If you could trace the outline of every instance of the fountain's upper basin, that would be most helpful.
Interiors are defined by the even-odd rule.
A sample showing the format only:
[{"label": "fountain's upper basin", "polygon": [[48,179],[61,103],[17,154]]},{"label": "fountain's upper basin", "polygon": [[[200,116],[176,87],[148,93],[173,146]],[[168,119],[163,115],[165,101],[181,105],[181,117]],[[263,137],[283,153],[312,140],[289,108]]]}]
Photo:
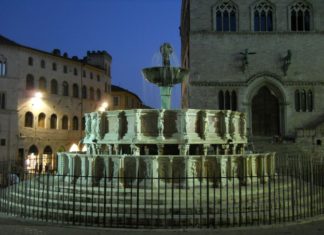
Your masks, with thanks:
[{"label": "fountain's upper basin", "polygon": [[166,86],[172,86],[179,83],[183,82],[184,80],[188,78],[189,74],[189,70],[187,69],[182,68],[178,67],[152,67],[148,68],[145,68],[141,71],[145,79],[150,82],[155,84],[161,87]]}]

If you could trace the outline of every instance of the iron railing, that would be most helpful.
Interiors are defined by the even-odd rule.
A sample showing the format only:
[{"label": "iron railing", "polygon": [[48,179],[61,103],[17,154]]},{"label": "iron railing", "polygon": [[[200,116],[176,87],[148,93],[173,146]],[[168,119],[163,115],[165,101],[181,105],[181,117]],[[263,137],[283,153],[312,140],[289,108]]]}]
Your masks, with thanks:
[{"label": "iron railing", "polygon": [[147,178],[133,177],[117,177],[105,176],[101,178],[81,176],[77,177],[50,174],[22,173],[12,172],[6,167],[1,170],[0,185],[0,210],[8,214],[21,216],[54,223],[91,226],[135,228],[141,227],[154,228],[228,227],[237,226],[244,226],[279,223],[303,219],[324,213],[324,163],[311,161],[306,158],[289,157],[277,160],[276,174],[272,175],[247,176],[242,178],[230,176],[223,177],[217,176],[196,177]]}]

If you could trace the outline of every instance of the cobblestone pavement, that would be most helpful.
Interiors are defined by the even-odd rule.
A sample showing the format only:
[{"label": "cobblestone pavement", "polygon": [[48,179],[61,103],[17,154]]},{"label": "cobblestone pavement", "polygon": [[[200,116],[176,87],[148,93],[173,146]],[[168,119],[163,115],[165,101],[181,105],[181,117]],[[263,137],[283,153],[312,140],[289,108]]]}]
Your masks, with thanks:
[{"label": "cobblestone pavement", "polygon": [[133,229],[129,230],[125,229],[115,229],[101,228],[70,226],[49,225],[29,220],[25,220],[15,217],[10,217],[0,213],[0,235],[66,235],[64,234],[73,235],[122,235],[126,234],[129,235],[133,234],[138,235],[172,235],[185,234],[192,235],[196,234],[213,235],[217,234],[232,235],[273,235],[271,234],[280,235],[324,235],[324,216],[314,218],[310,220],[282,225],[278,225],[254,227],[233,228],[225,229],[226,228],[218,229],[204,229],[200,230],[196,229],[182,230],[151,230]]}]

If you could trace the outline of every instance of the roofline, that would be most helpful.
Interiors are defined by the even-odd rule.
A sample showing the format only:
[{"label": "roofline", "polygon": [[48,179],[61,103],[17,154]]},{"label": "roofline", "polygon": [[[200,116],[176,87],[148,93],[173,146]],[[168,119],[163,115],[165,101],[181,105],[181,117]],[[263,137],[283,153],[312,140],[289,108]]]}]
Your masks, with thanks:
[{"label": "roofline", "polygon": [[[66,60],[85,65],[98,69],[102,71],[106,71],[105,70],[97,66],[87,63],[86,64],[82,58],[82,60],[80,59],[77,60],[70,58],[59,55],[56,55],[52,53],[45,51],[43,51],[39,49],[37,49],[27,46],[17,43],[16,42],[12,40],[7,38],[0,34],[0,36],[12,42],[11,44],[2,44],[2,45],[6,45],[14,47],[18,47],[29,50],[36,51],[36,52],[52,56],[53,57],[54,57]],[[108,56],[111,58],[112,58],[110,54],[107,51]],[[1,42],[0,44],[1,45]]]},{"label": "roofline", "polygon": [[133,95],[140,100],[141,103],[144,104],[141,98],[136,94],[126,89],[116,85],[111,84],[111,90],[113,93],[113,88],[115,87],[121,90],[122,91],[128,92],[129,93]]}]

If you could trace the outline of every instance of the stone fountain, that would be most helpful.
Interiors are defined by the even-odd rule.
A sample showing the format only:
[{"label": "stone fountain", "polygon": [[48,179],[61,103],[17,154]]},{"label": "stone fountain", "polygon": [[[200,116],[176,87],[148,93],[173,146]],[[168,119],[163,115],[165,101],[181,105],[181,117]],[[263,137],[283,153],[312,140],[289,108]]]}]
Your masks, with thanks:
[{"label": "stone fountain", "polygon": [[146,68],[142,70],[145,79],[160,87],[161,95],[161,109],[144,109],[122,110],[89,113],[85,114],[86,125],[84,143],[87,147],[87,152],[69,153],[58,153],[58,175],[71,176],[65,179],[73,179],[73,183],[78,182],[80,178],[94,177],[93,185],[100,184],[105,175],[110,178],[112,186],[116,184],[116,179],[121,176],[124,180],[117,181],[123,187],[129,187],[132,183],[131,178],[150,179],[164,178],[164,183],[168,184],[168,178],[175,178],[195,177],[198,181],[203,182],[206,176],[218,177],[218,182],[214,182],[215,185],[221,186],[227,183],[226,177],[230,177],[236,181],[245,182],[250,176],[263,177],[274,173],[274,153],[260,154],[245,154],[244,150],[247,144],[246,131],[246,117],[244,113],[227,110],[183,109],[170,109],[171,93],[172,87],[188,78],[190,72],[186,69],[170,66],[170,56],[173,50],[170,44],[164,43],[160,48],[164,64],[160,67]]},{"label": "stone fountain", "polygon": [[189,70],[182,68],[176,67],[172,67],[170,61],[170,55],[174,52],[172,47],[169,43],[165,43],[160,47],[160,51],[162,56],[162,61],[163,67],[158,67],[144,68],[142,71],[144,78],[148,81],[159,86],[160,90],[161,102],[161,109],[170,109],[171,99],[171,95],[172,87],[177,84],[181,83],[189,77]]}]

